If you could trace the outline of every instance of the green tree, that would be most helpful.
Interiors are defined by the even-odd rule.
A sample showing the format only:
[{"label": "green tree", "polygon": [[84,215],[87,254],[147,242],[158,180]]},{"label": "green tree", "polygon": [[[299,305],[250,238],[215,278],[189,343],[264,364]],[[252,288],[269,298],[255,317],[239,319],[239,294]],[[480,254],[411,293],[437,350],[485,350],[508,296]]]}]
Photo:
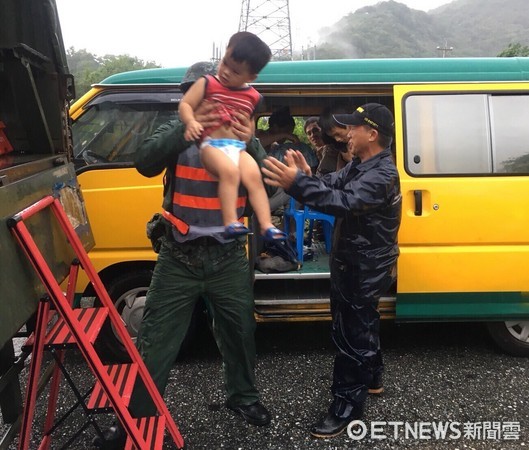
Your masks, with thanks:
[{"label": "green tree", "polygon": [[136,57],[128,55],[111,55],[97,56],[89,52],[85,49],[77,50],[71,46],[67,51],[67,60],[70,71],[74,76],[76,91],[76,98],[79,98],[90,89],[91,85],[99,82],[111,75],[122,72],[150,68],[162,67],[153,61],[144,61]]},{"label": "green tree", "polygon": [[80,73],[86,70],[91,71],[96,70],[100,64],[97,58],[94,54],[90,53],[85,49],[77,50],[72,46],[66,50],[67,62],[71,73],[75,74]]},{"label": "green tree", "polygon": [[515,57],[519,56],[521,57],[525,57],[529,56],[529,46],[522,45],[519,43],[510,43],[507,48],[502,51],[502,52],[498,54],[498,57]]}]

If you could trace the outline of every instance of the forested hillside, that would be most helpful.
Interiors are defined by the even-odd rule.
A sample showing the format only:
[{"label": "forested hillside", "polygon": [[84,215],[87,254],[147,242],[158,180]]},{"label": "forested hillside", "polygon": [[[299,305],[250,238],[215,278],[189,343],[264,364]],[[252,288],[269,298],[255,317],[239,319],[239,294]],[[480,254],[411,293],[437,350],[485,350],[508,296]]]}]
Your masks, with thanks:
[{"label": "forested hillside", "polygon": [[529,9],[527,0],[457,0],[427,13],[409,8],[405,5],[392,0],[380,2],[376,5],[362,8],[344,17],[339,22],[325,29],[315,52],[317,59],[408,57],[428,57],[445,56],[461,57],[472,56],[496,56],[513,43],[519,43],[525,46],[529,45]]}]

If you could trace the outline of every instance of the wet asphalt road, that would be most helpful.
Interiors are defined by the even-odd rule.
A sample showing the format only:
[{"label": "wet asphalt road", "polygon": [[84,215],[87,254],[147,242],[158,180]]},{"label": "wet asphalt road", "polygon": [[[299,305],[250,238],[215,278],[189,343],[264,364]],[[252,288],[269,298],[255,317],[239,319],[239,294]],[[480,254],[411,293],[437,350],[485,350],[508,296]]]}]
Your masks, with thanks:
[{"label": "wet asphalt road", "polygon": [[[529,359],[512,357],[496,351],[485,330],[478,324],[404,324],[382,323],[382,341],[386,368],[385,383],[386,391],[381,397],[368,399],[364,422],[368,428],[376,421],[403,422],[416,427],[423,423],[423,436],[430,436],[431,422],[448,422],[462,432],[458,439],[418,439],[399,428],[397,440],[393,438],[394,426],[380,425],[379,435],[386,435],[386,439],[369,440],[370,432],[363,440],[355,441],[345,433],[333,439],[323,440],[313,439],[308,432],[309,426],[324,413],[331,399],[329,391],[333,353],[328,323],[287,323],[281,324],[260,324],[256,334],[258,354],[257,378],[263,401],[271,411],[273,418],[271,426],[261,428],[248,425],[225,408],[220,356],[211,337],[207,334],[194,342],[189,354],[175,365],[166,395],[167,404],[181,430],[188,450],[208,449],[233,449],[256,450],[264,449],[291,450],[398,449],[418,448],[431,449],[516,449],[529,447]],[[501,437],[511,421],[520,426],[512,435],[516,440],[477,439],[464,436],[464,423],[471,423],[467,430],[476,433],[485,421],[501,428]],[[79,356],[71,355],[68,365],[76,378],[87,379],[87,369]],[[89,449],[92,432],[89,428],[72,447],[78,449]],[[80,423],[79,415],[73,414],[73,421],[60,430],[64,435]],[[43,406],[39,403],[36,424],[43,419]],[[489,431],[488,437],[498,436],[497,432]]]}]

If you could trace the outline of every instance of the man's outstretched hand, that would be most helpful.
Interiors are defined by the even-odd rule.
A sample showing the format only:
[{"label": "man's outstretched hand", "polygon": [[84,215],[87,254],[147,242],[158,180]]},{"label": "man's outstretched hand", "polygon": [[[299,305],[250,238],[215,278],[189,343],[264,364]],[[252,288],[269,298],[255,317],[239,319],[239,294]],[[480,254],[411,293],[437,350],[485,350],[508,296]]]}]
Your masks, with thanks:
[{"label": "man's outstretched hand", "polygon": [[291,187],[299,170],[310,176],[311,174],[311,170],[303,155],[300,151],[290,149],[285,152],[284,163],[273,157],[269,157],[264,160],[264,166],[262,170],[264,177],[264,182],[269,185],[287,189]]}]

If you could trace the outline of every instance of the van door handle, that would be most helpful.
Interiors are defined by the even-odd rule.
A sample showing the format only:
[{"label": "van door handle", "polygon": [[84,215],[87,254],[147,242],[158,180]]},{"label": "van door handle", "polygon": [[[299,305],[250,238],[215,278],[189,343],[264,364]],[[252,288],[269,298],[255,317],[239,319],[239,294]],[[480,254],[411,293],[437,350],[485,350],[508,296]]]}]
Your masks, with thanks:
[{"label": "van door handle", "polygon": [[415,210],[414,212],[416,216],[422,216],[422,191],[420,190],[414,190]]}]

